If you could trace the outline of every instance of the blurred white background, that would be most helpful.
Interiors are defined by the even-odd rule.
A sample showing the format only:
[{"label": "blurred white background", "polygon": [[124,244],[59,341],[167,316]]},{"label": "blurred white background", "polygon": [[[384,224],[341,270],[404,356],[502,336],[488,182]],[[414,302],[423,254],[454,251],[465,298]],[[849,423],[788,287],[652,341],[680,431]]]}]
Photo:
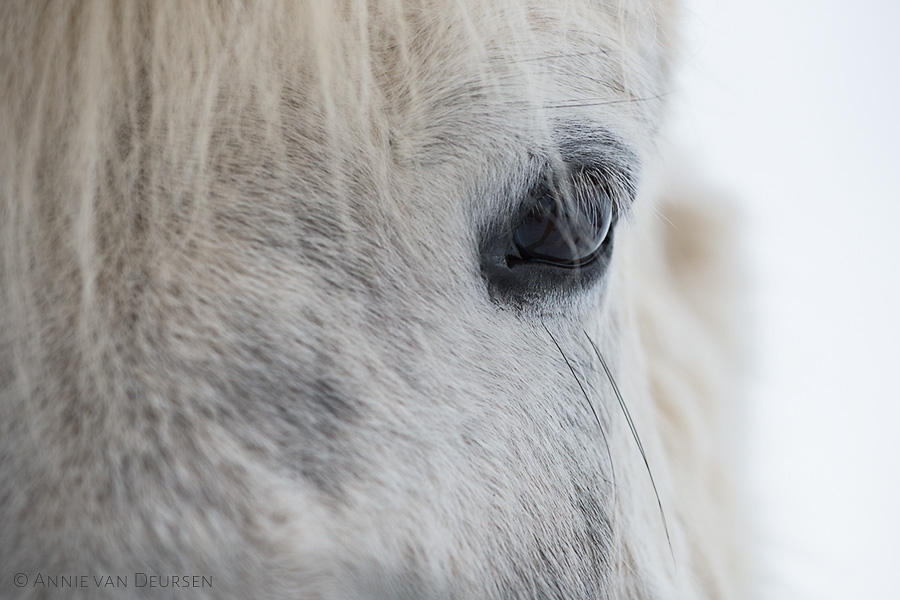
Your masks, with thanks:
[{"label": "blurred white background", "polygon": [[900,336],[900,2],[881,0],[688,0],[686,52],[678,92],[678,133],[713,182],[742,200],[746,215],[745,231],[753,269],[756,311],[752,316],[759,358],[750,412],[754,432],[749,449],[754,475],[753,501],[759,508],[766,598],[815,599],[900,599]]}]

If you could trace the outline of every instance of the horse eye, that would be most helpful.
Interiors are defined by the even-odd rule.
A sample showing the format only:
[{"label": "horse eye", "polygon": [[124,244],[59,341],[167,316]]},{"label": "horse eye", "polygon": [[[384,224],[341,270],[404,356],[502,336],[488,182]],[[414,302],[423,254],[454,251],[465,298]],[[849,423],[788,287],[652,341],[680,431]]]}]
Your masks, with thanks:
[{"label": "horse eye", "polygon": [[600,255],[608,236],[612,219],[612,202],[604,193],[600,193],[601,197],[593,198],[589,205],[579,201],[563,202],[552,191],[546,190],[514,231],[506,262],[510,265],[532,261],[567,268],[585,267]]}]

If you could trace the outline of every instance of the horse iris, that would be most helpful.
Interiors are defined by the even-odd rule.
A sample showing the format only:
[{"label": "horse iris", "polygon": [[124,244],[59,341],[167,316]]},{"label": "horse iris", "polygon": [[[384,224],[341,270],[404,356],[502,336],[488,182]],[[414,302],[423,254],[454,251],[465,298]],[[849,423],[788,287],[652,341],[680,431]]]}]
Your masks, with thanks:
[{"label": "horse iris", "polygon": [[510,262],[534,261],[561,267],[573,268],[586,266],[600,254],[609,231],[612,218],[611,201],[605,197],[586,206],[578,201],[563,203],[549,190],[543,193],[538,201],[513,233],[513,245],[509,258]]}]

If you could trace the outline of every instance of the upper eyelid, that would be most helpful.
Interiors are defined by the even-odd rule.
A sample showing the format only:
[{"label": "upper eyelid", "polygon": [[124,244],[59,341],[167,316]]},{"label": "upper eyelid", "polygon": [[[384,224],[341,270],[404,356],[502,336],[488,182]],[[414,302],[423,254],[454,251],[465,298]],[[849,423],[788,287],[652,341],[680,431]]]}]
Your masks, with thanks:
[{"label": "upper eyelid", "polygon": [[[637,152],[621,138],[606,127],[585,118],[556,120],[553,127],[554,137],[553,150],[550,154],[556,157],[555,161],[548,158],[543,161],[546,169],[558,176],[563,175],[560,171],[565,171],[569,175],[580,172],[584,172],[609,186],[612,194],[618,202],[629,205],[633,202],[642,168],[641,161]],[[558,168],[552,168],[555,162]]]},{"label": "upper eyelid", "polygon": [[637,186],[636,175],[631,168],[618,162],[607,161],[591,164],[573,164],[564,160],[565,173],[561,175],[552,171],[549,165],[545,171],[545,179],[548,175],[554,179],[553,186],[558,189],[559,184],[572,185],[572,191],[576,194],[584,193],[589,198],[595,194],[595,190],[602,190],[602,198],[612,201],[614,210],[618,213],[625,213],[629,211],[635,199]]}]

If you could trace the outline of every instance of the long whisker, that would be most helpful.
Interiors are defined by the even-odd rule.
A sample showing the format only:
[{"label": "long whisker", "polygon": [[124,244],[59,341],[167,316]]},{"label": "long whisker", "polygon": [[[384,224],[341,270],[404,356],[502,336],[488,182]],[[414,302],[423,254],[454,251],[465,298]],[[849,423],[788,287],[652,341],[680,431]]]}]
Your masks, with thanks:
[{"label": "long whisker", "polygon": [[594,417],[600,431],[607,453],[611,472],[614,502],[616,502],[616,477],[609,444],[606,434],[601,422],[592,402],[583,385],[577,375],[573,366],[563,351],[560,345],[545,324],[541,319],[541,324],[559,351],[580,389]]},{"label": "long whisker", "polygon": [[575,108],[601,106],[610,105],[661,100],[665,97],[672,94],[672,90],[647,97],[642,97],[619,99],[603,99],[599,98],[595,101],[588,99],[567,101],[557,102],[546,105],[547,108]]},{"label": "long whisker", "polygon": [[585,335],[598,358],[613,389],[619,404],[623,412],[634,439],[639,450],[647,471],[655,494],[668,544],[674,563],[675,558],[665,514],[657,488],[647,457],[636,428],[626,404],[611,371],[597,346],[587,332],[583,329]]}]

